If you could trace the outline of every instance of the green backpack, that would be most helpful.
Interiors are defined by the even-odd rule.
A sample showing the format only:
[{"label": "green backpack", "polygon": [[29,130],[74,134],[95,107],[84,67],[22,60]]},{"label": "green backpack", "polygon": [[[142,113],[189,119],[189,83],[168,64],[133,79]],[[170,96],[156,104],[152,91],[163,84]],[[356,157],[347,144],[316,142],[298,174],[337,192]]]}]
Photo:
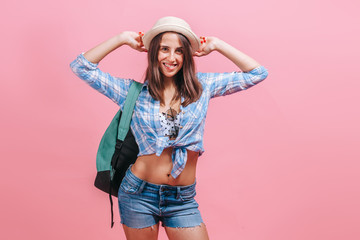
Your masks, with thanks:
[{"label": "green backpack", "polygon": [[142,87],[142,83],[134,81],[131,85],[124,104],[123,111],[119,110],[116,114],[102,137],[97,153],[96,161],[97,173],[94,185],[99,189],[109,194],[111,209],[111,227],[113,227],[113,204],[111,195],[117,197],[119,188],[126,171],[131,164],[135,163],[139,149],[131,130],[129,131],[131,119],[135,105],[137,99]]}]

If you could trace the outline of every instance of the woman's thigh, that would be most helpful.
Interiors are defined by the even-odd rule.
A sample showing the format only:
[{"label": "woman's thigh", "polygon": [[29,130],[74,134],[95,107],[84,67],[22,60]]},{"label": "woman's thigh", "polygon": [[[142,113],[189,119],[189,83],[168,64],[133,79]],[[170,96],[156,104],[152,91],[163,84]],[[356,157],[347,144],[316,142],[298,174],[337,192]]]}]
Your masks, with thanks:
[{"label": "woman's thigh", "polygon": [[165,227],[166,232],[169,239],[170,240],[207,240],[209,239],[206,227],[204,223],[201,223],[201,225],[193,227],[183,228],[179,228]]},{"label": "woman's thigh", "polygon": [[159,228],[159,223],[150,227],[142,228],[130,228],[123,224],[123,227],[126,237],[127,240],[157,240],[158,236]]}]

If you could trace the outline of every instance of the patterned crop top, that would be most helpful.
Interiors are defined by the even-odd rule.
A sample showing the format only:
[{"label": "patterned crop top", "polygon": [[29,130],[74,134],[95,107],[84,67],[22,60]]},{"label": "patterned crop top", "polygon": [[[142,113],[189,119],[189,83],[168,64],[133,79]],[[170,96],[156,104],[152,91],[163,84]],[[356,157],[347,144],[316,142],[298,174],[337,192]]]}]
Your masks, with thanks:
[{"label": "patterned crop top", "polygon": [[172,140],[176,139],[177,136],[180,128],[180,114],[176,114],[175,116],[168,113],[169,111],[165,112],[163,112],[159,113],[159,115],[161,126],[163,132],[163,136],[168,136],[170,140]]}]

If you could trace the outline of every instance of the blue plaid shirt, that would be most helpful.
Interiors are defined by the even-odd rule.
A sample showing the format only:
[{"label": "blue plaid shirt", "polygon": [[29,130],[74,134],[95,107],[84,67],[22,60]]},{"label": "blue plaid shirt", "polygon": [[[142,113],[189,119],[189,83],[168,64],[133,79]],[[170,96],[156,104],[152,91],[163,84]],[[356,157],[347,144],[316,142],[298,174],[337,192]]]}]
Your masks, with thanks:
[{"label": "blue plaid shirt", "polygon": [[[204,151],[203,144],[203,136],[206,116],[209,100],[215,97],[222,96],[237,92],[251,87],[265,79],[269,73],[262,65],[248,72],[212,73],[197,73],[197,76],[203,87],[203,91],[199,100],[190,104],[186,107],[180,106],[181,112],[179,113],[180,121],[180,129],[176,140],[170,140],[169,137],[163,135],[159,114],[160,102],[152,98],[148,90],[148,81],[144,83],[135,106],[131,124],[131,128],[139,148],[139,152],[138,156],[153,154],[160,156],[162,152],[165,148],[172,147],[173,151],[172,157],[173,167],[171,174],[176,179],[185,167],[187,159],[187,150],[198,152],[200,156]],[[69,65],[73,72],[80,78],[85,81],[92,87],[112,100],[122,108],[130,85],[134,80],[130,79],[125,79],[112,76],[108,73],[103,72],[97,67],[98,65],[87,60],[82,53]]]}]

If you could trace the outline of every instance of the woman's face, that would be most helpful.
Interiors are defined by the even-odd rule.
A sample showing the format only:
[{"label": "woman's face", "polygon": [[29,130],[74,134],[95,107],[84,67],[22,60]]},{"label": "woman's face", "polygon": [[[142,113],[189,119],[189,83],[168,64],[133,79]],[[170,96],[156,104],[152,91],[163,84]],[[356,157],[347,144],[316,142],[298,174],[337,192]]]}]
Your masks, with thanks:
[{"label": "woman's face", "polygon": [[181,69],[183,65],[183,48],[180,40],[177,34],[172,32],[168,32],[163,34],[162,39],[160,43],[160,48],[158,54],[158,60],[161,72],[165,77],[169,78],[173,78]]}]

